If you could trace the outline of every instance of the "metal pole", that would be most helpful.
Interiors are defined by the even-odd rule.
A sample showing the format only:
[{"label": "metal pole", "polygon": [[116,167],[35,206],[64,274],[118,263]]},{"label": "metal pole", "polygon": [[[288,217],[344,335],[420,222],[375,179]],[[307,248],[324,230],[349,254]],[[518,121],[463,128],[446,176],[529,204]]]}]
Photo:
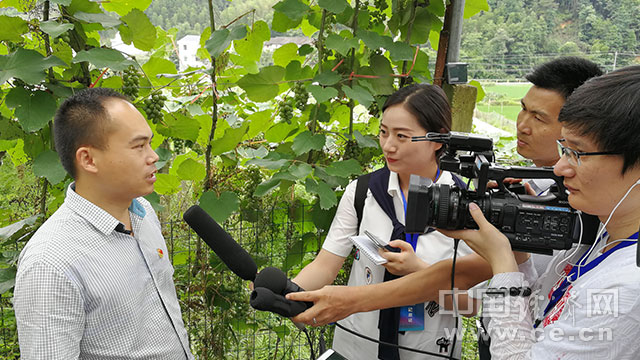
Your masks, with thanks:
[{"label": "metal pole", "polygon": [[459,58],[461,39],[463,20],[464,9],[465,5],[465,0],[452,0],[452,9],[451,22],[449,42],[447,53],[447,63],[458,62]]}]

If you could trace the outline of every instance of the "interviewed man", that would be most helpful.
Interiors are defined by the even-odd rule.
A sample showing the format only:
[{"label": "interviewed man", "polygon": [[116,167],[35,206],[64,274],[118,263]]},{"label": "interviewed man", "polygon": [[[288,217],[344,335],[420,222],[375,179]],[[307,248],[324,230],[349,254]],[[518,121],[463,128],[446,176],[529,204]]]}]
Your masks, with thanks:
[{"label": "interviewed man", "polygon": [[68,187],[64,203],[34,234],[20,255],[14,295],[14,304],[22,359],[193,359],[174,286],[173,272],[158,218],[149,203],[142,196],[153,192],[158,156],[150,146],[153,133],[143,116],[123,95],[109,89],[94,88],[81,91],[64,101],[53,120],[56,149],[63,166],[75,181]]}]

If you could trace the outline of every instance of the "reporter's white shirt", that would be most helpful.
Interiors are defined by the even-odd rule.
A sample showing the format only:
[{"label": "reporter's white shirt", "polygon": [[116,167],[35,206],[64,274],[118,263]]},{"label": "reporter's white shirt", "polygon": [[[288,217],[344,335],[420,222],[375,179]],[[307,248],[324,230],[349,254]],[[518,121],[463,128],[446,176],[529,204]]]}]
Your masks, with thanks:
[{"label": "reporter's white shirt", "polygon": [[[359,231],[356,231],[357,217],[354,206],[354,199],[357,180],[348,185],[341,200],[327,237],[322,248],[338,256],[347,257],[351,253],[353,246],[348,236],[363,234],[364,229],[374,234],[385,242],[389,240],[393,227],[391,221],[368,191],[363,210],[363,217]],[[452,345],[441,345],[437,342],[452,341],[455,320],[453,315],[441,313],[447,310],[440,309],[437,303],[425,303],[425,331],[409,331],[399,335],[399,345],[447,355]],[[336,327],[334,338],[333,348],[348,359],[355,360],[361,359],[366,360],[377,359],[378,344],[355,336]],[[453,240],[435,231],[419,237],[416,253],[421,259],[431,264],[453,256]],[[385,268],[371,262],[366,256],[362,255],[354,260],[348,284],[354,286],[383,282]],[[359,333],[375,339],[379,338],[378,324],[379,310],[365,313],[357,313],[341,321],[340,324]],[[397,173],[391,172],[389,182],[388,193],[392,196],[398,220],[404,224],[404,210]],[[434,358],[427,355],[400,350],[400,359],[405,360]],[[436,184],[453,184],[453,178],[449,172],[443,171]],[[469,255],[472,251],[464,242],[460,242],[458,256]],[[459,333],[454,355],[459,359],[461,347]],[[462,327],[462,319],[457,326]]]}]

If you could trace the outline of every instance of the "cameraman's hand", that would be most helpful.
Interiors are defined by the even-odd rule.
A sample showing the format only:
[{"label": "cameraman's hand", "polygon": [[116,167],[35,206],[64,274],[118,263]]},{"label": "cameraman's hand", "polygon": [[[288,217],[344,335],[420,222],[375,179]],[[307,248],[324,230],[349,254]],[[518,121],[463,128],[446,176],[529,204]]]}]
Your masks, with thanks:
[{"label": "cameraman's hand", "polygon": [[393,247],[400,248],[401,252],[395,253],[397,252],[386,251],[382,249],[377,250],[381,256],[389,261],[383,265],[389,272],[395,275],[402,276],[425,268],[429,266],[429,264],[420,259],[415,253],[410,243],[402,240],[393,240],[388,244]]},{"label": "cameraman's hand", "polygon": [[518,267],[509,242],[505,235],[487,221],[476,203],[469,203],[469,209],[470,213],[474,220],[479,226],[479,230],[466,229],[468,230],[445,230],[437,229],[442,233],[452,238],[456,238],[464,240],[475,252],[486,260],[491,266],[493,274],[508,272],[518,272]]}]

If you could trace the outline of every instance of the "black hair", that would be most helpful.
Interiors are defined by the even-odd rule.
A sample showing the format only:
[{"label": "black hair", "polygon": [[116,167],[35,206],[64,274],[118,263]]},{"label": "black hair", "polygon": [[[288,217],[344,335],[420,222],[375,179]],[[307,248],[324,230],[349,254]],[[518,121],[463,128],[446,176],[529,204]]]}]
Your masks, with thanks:
[{"label": "black hair", "polygon": [[622,173],[640,163],[640,98],[640,65],[622,68],[602,76],[591,79],[578,89],[568,98],[559,115],[559,120],[563,126],[593,140],[601,151],[619,152],[624,158]]},{"label": "black hair", "polygon": [[[406,110],[416,117],[422,128],[429,132],[436,132],[445,133],[451,131],[451,109],[446,94],[439,86],[427,84],[412,84],[412,85],[401,88],[390,96],[387,99],[382,108],[383,112],[390,107],[401,103]],[[444,146],[436,152],[437,158],[444,150]]]},{"label": "black hair", "polygon": [[78,148],[84,145],[88,145],[100,149],[105,149],[110,121],[110,116],[104,105],[105,101],[111,98],[122,99],[128,101],[127,97],[111,89],[105,88],[87,88],[66,99],[56,112],[53,125],[55,147],[63,167],[74,179],[76,178],[75,159],[75,154]]},{"label": "black hair", "polygon": [[558,92],[566,99],[570,96],[572,92],[590,78],[602,75],[603,73],[599,66],[591,61],[580,57],[561,57],[545,63],[535,68],[533,72],[525,76],[527,80],[537,87]]}]

